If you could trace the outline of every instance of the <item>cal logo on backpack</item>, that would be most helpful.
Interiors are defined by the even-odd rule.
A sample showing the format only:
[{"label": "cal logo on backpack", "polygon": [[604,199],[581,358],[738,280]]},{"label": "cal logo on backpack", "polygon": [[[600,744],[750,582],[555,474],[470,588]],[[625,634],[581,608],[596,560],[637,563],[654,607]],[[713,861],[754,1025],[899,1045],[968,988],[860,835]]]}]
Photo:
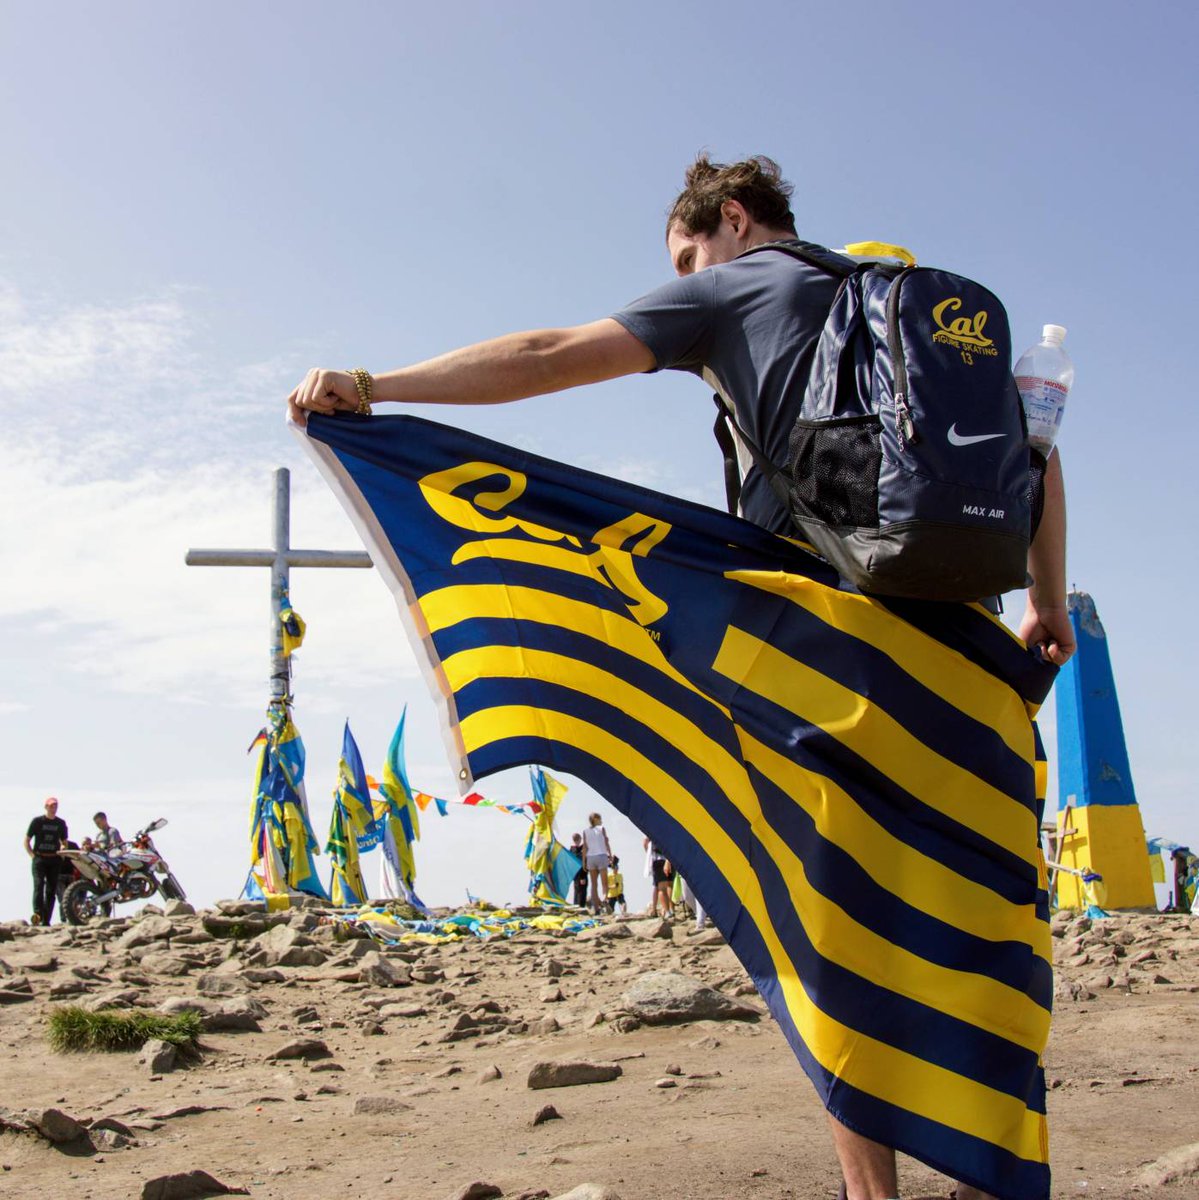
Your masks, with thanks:
[{"label": "cal logo on backpack", "polygon": [[907,251],[870,243],[848,248],[850,252],[895,254],[906,263],[856,262],[808,243],[779,241],[746,252],[784,252],[842,280],[820,338],[785,464],[770,463],[737,425],[743,441],[787,507],[798,533],[864,593],[965,602],[1025,586],[1027,552],[1039,502],[1044,460],[1028,447],[1023,411],[1011,371],[1011,343],[1006,311],[991,291],[959,274],[917,266]]}]

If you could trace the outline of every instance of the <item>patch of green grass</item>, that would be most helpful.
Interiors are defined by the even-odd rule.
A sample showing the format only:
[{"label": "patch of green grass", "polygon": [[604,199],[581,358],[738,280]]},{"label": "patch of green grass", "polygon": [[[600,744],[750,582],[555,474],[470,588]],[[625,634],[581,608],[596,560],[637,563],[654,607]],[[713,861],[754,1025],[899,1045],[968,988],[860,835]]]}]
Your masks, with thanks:
[{"label": "patch of green grass", "polygon": [[117,1051],[138,1049],[148,1040],[156,1038],[180,1046],[194,1044],[203,1026],[199,1014],[191,1012],[167,1015],[135,1010],[131,1011],[111,1009],[91,1011],[72,1005],[58,1008],[52,1011],[49,1018],[48,1040],[52,1049],[58,1052],[99,1051]]}]

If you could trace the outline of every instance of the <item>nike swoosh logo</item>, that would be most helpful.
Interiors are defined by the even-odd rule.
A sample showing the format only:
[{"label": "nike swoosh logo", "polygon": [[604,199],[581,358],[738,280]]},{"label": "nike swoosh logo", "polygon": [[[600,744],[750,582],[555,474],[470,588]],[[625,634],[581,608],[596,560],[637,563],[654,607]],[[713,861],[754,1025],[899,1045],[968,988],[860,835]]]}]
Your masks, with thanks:
[{"label": "nike swoosh logo", "polygon": [[947,437],[951,445],[958,446],[965,446],[1005,437],[1004,432],[976,435],[961,435],[956,432],[956,422],[948,431]]}]

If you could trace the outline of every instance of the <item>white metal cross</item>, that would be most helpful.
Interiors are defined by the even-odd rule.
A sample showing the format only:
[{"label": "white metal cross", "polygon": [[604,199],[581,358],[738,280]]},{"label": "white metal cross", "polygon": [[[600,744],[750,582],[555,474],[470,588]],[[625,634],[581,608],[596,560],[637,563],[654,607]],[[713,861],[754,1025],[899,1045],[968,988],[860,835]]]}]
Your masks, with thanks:
[{"label": "white metal cross", "polygon": [[273,547],[261,550],[188,550],[185,561],[190,566],[263,566],[271,568],[271,614],[270,637],[271,671],[271,704],[290,705],[290,664],[283,651],[282,598],[288,593],[290,567],[321,567],[370,568],[373,564],[369,554],[359,551],[329,551],[292,549],[290,545],[290,476],[288,468],[278,468],[275,472],[273,515]]}]

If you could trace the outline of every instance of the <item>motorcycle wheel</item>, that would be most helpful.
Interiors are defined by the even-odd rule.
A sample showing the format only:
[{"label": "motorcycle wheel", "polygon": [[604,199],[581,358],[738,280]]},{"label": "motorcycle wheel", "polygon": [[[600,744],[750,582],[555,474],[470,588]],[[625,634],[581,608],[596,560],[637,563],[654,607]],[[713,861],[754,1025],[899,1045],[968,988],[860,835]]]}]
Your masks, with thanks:
[{"label": "motorcycle wheel", "polygon": [[173,875],[168,873],[159,883],[159,889],[161,893],[166,900],[182,900],[186,898],[181,888],[178,884]]},{"label": "motorcycle wheel", "polygon": [[91,880],[81,879],[71,883],[64,892],[61,904],[61,911],[71,925],[82,925],[100,912],[102,906],[96,903],[96,892]]}]

